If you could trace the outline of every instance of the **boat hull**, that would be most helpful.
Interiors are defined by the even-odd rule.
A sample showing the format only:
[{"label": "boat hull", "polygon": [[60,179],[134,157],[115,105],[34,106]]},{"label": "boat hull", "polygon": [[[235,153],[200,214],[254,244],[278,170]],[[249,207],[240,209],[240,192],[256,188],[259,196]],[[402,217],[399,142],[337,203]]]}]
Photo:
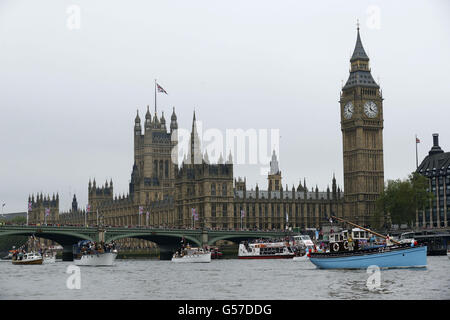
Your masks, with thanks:
[{"label": "boat hull", "polygon": [[246,256],[238,256],[239,259],[293,259],[294,257],[294,255],[250,255]]},{"label": "boat hull", "polygon": [[117,253],[113,253],[109,252],[107,253],[93,254],[83,255],[80,259],[76,259],[74,260],[74,264],[80,266],[109,266],[113,265],[115,260],[117,256]]},{"label": "boat hull", "polygon": [[211,253],[204,253],[206,254],[190,255],[186,255],[182,257],[173,257],[171,261],[177,263],[207,263],[211,262]]},{"label": "boat hull", "polygon": [[377,253],[372,253],[349,256],[330,256],[332,257],[314,255],[310,257],[310,261],[319,268],[324,269],[364,269],[374,265],[378,266],[380,268],[399,268],[422,267],[426,267],[427,263],[427,249],[426,245],[421,247],[418,247],[399,249]]},{"label": "boat hull", "polygon": [[308,261],[309,258],[308,258],[306,254],[302,256],[295,256],[293,259],[293,261],[301,262],[305,262]]},{"label": "boat hull", "polygon": [[44,262],[43,261],[42,259],[37,259],[35,260],[29,260],[25,261],[17,260],[12,260],[12,263],[15,265],[40,265]]}]

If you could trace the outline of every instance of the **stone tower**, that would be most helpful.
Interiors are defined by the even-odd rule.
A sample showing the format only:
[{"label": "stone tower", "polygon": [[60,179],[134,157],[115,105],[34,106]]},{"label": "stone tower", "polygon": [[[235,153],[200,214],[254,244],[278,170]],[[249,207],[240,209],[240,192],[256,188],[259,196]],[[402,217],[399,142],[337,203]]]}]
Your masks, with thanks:
[{"label": "stone tower", "polygon": [[270,171],[268,175],[268,190],[269,192],[274,191],[280,191],[281,188],[282,190],[281,171],[279,170],[279,166],[275,150],[273,150],[272,158],[270,162]]},{"label": "stone tower", "polygon": [[375,202],[384,187],[383,140],[383,100],[379,85],[373,80],[369,63],[369,59],[362,45],[358,25],[356,45],[350,61],[350,75],[340,94],[341,127],[343,143],[344,187],[344,198],[345,204],[344,215],[353,221],[365,224],[370,223],[370,218],[375,212]]},{"label": "stone tower", "polygon": [[174,187],[174,182],[177,169],[176,157],[172,158],[172,152],[177,145],[177,139],[171,136],[177,134],[178,125],[174,109],[171,118],[170,131],[167,130],[164,112],[159,119],[155,108],[153,119],[147,105],[147,112],[145,116],[144,127],[144,132],[142,132],[141,124],[141,120],[138,113],[135,119],[134,134],[134,162],[131,176],[130,189],[130,194],[135,204],[146,205],[152,201],[161,200],[165,197],[173,193]]}]

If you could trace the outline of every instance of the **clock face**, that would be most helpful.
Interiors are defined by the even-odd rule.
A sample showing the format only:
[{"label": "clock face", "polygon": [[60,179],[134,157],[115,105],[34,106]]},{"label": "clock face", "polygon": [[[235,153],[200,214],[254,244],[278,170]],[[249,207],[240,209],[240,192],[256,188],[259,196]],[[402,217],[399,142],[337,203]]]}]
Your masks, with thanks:
[{"label": "clock face", "polygon": [[344,108],[344,112],[343,114],[345,119],[349,119],[351,118],[354,111],[354,106],[351,101],[347,103]]},{"label": "clock face", "polygon": [[376,104],[372,101],[367,101],[364,105],[364,111],[367,116],[367,117],[371,118],[375,118],[376,117],[378,113],[378,109]]}]

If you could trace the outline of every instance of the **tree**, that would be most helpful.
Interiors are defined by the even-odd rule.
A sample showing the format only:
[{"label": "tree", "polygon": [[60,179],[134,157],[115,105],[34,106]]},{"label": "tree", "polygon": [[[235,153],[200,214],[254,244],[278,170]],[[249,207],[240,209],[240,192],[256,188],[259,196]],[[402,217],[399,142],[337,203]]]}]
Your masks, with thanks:
[{"label": "tree", "polygon": [[404,180],[388,180],[384,190],[381,194],[376,203],[376,217],[380,218],[383,215],[385,223],[387,222],[387,217],[389,214],[392,224],[407,224],[408,226],[412,226],[416,217],[416,211],[426,209],[429,205],[430,200],[434,197],[432,193],[428,191],[428,179],[420,174],[414,172],[408,176],[408,178]]}]

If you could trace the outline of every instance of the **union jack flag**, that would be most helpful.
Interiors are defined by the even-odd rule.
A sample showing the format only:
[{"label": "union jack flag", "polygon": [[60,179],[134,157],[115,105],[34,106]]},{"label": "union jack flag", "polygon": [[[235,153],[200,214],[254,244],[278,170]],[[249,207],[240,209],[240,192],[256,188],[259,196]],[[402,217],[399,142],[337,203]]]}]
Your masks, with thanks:
[{"label": "union jack flag", "polygon": [[166,94],[168,93],[157,83],[156,82],[156,87],[157,85],[158,92],[162,92]]},{"label": "union jack flag", "polygon": [[32,211],[32,203],[30,202],[28,202],[28,210],[31,211]]},{"label": "union jack flag", "polygon": [[195,209],[196,208],[192,208],[192,215],[194,218],[194,220],[198,220],[198,215]]},{"label": "union jack flag", "polygon": [[45,208],[45,216],[49,216],[50,212],[50,209],[49,208]]},{"label": "union jack flag", "polygon": [[89,203],[86,207],[86,212],[88,212],[89,214],[91,207]]}]

